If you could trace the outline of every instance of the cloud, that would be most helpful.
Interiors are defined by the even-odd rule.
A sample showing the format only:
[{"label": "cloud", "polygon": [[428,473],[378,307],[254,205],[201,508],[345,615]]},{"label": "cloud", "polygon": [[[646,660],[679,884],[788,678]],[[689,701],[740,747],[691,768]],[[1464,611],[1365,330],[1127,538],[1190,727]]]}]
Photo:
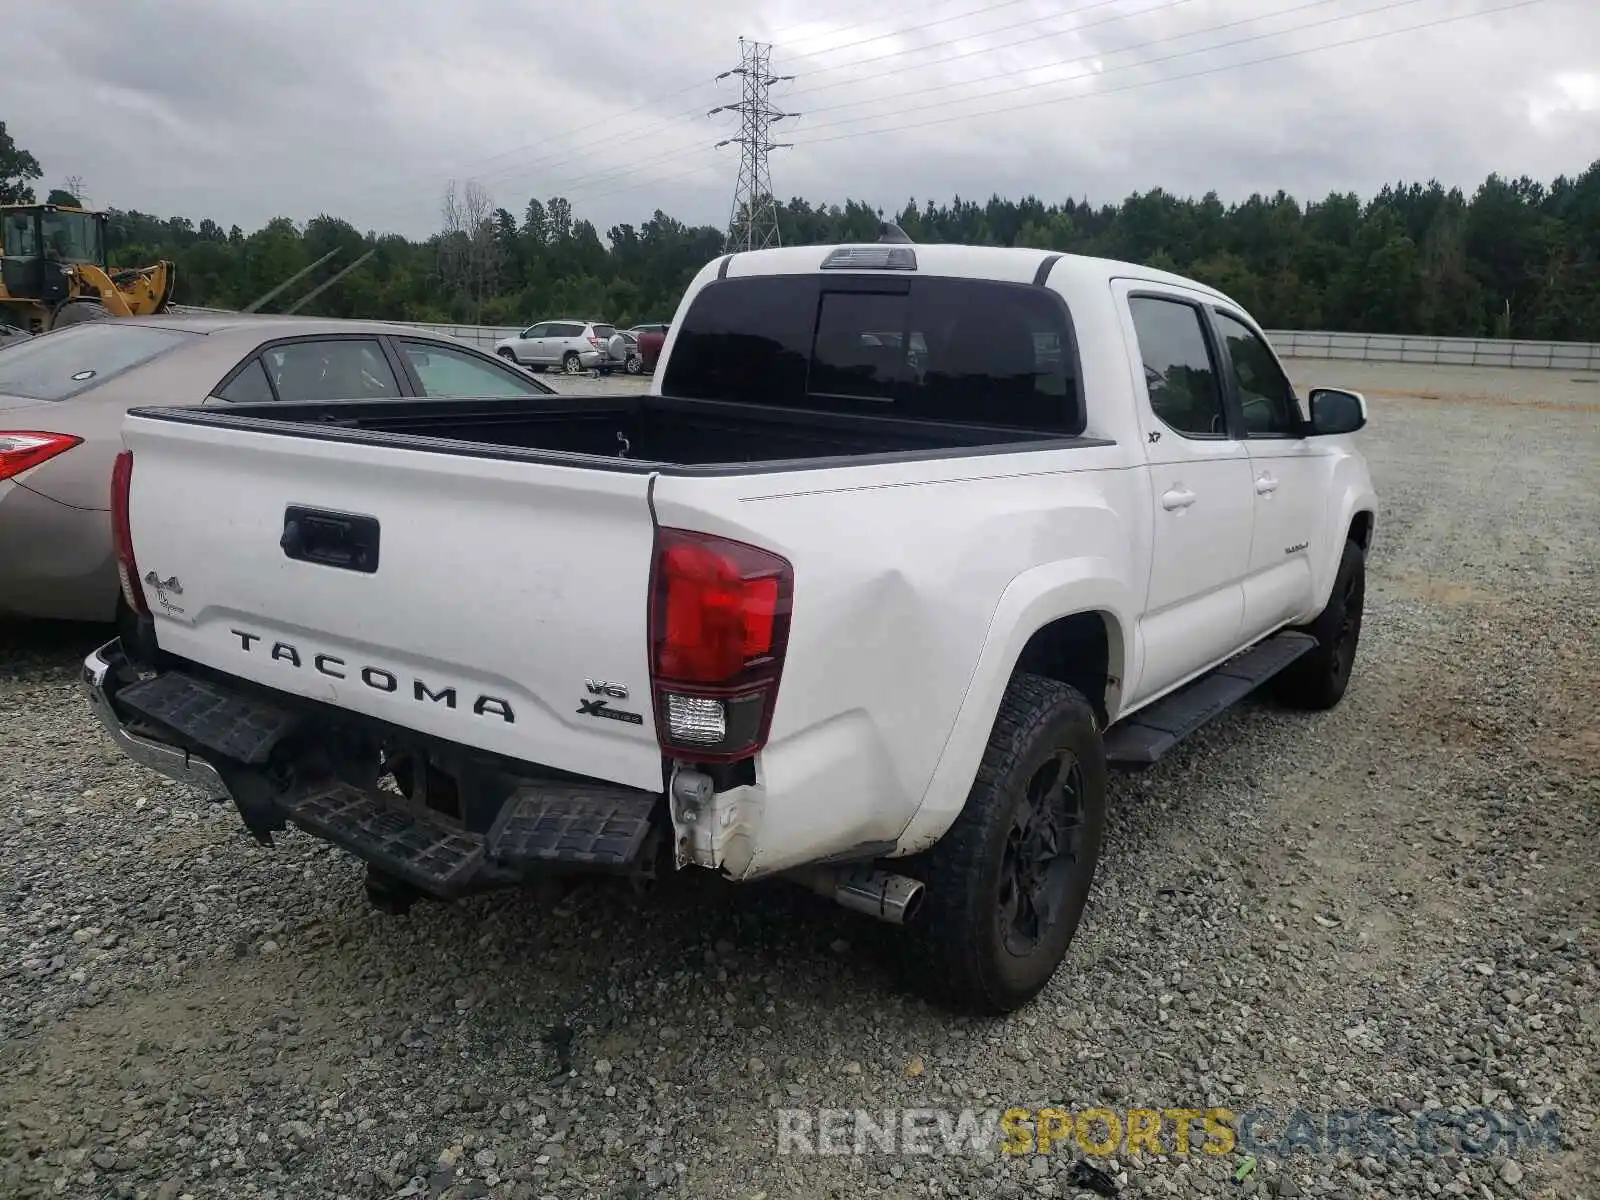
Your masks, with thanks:
[{"label": "cloud", "polygon": [[1528,121],[1538,130],[1554,132],[1571,126],[1594,125],[1596,116],[1600,114],[1600,71],[1575,71],[1558,74],[1545,85],[1534,88],[1526,96]]},{"label": "cloud", "polygon": [[[737,164],[735,115],[707,111],[738,99],[738,77],[713,80],[738,62],[738,32],[774,40],[775,104],[803,115],[775,126],[774,183],[779,196],[899,207],[908,197],[1067,196],[1108,203],[1149,187],[1234,199],[1282,188],[1302,199],[1432,177],[1471,190],[1491,171],[1544,178],[1579,172],[1600,155],[1600,8],[1585,0],[1555,0],[1483,16],[1509,0],[1047,0],[947,0],[866,21],[859,5],[794,3],[729,18],[728,6],[691,0],[666,8],[633,0],[561,10],[497,0],[428,5],[379,0],[121,0],[115,5],[24,5],[6,16],[7,69],[0,77],[0,118],[45,167],[48,185],[78,174],[93,203],[256,227],[277,214],[303,220],[325,210],[363,227],[423,235],[434,229],[446,180],[478,178],[500,204],[520,215],[530,196],[564,195],[601,229],[663,209],[689,222],[725,223]],[[1387,37],[1382,33],[1474,13],[1478,16]]]}]

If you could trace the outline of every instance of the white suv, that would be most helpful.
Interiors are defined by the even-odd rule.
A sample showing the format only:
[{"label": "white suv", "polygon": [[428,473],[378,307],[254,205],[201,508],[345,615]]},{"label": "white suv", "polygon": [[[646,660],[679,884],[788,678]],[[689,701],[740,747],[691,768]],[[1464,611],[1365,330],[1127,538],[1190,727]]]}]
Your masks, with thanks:
[{"label": "white suv", "polygon": [[573,320],[554,320],[536,324],[496,343],[495,352],[508,360],[537,369],[558,366],[570,373],[600,367],[607,362],[606,344],[616,330],[610,324]]}]

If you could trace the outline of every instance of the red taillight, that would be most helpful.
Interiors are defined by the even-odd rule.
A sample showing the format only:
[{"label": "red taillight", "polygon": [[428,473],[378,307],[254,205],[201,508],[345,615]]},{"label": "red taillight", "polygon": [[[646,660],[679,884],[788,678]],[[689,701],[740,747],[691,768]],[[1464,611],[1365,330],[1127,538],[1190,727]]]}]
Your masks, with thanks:
[{"label": "red taillight", "polygon": [[133,460],[132,452],[124,450],[117,455],[113,466],[110,499],[113,544],[122,592],[129,607],[137,614],[148,615],[150,611],[140,582],[133,549],[129,513]]},{"label": "red taillight", "polygon": [[653,571],[651,619],[652,680],[658,736],[664,748],[705,761],[729,761],[754,755],[764,745],[770,724],[788,636],[793,581],[792,568],[782,557],[749,545],[706,534],[662,528],[657,533]]},{"label": "red taillight", "polygon": [[80,444],[83,439],[72,435],[32,431],[0,432],[0,480],[5,480],[31,469]]}]

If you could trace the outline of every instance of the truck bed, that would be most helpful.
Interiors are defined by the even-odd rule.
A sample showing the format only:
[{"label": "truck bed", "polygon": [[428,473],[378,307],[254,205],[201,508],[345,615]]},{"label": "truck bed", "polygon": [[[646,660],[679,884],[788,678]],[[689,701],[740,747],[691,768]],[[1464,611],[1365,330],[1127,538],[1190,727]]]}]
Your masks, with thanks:
[{"label": "truck bed", "polygon": [[1030,450],[1106,444],[1097,439],[982,425],[776,408],[648,395],[457,400],[416,399],[266,404],[200,408],[138,408],[134,416],[318,438],[502,458],[548,461],[575,460],[585,466],[644,472],[727,472],[832,466],[862,457],[912,459],[964,451]]}]

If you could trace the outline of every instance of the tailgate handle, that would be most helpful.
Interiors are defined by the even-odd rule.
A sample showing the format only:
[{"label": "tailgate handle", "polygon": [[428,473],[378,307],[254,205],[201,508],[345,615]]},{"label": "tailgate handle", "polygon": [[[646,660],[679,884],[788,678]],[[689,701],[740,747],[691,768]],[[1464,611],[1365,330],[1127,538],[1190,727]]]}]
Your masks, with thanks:
[{"label": "tailgate handle", "polygon": [[370,574],[378,570],[380,525],[375,517],[332,512],[291,505],[286,508],[280,544],[287,558]]}]

